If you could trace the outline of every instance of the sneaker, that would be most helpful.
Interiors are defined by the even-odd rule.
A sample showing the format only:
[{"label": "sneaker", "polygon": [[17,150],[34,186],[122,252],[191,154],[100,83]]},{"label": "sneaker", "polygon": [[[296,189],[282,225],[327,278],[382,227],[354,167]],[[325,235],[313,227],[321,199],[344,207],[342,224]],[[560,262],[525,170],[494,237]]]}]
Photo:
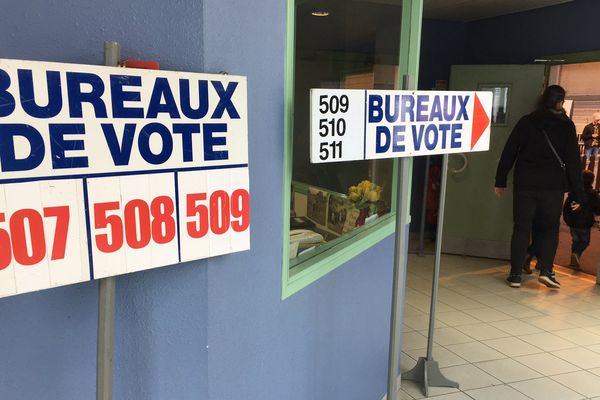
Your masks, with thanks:
[{"label": "sneaker", "polygon": [[572,253],[571,256],[571,266],[575,268],[576,269],[580,269],[580,262],[579,257],[577,253]]},{"label": "sneaker", "polygon": [[550,288],[560,288],[560,283],[556,280],[555,275],[554,273],[543,273],[545,274],[540,274],[538,281]]},{"label": "sneaker", "polygon": [[533,257],[532,255],[528,255],[524,262],[523,269],[526,274],[532,274],[532,270],[530,264]]},{"label": "sneaker", "polygon": [[507,279],[506,280],[509,286],[515,288],[519,288],[521,284],[521,281],[522,279],[520,275],[509,275]]}]

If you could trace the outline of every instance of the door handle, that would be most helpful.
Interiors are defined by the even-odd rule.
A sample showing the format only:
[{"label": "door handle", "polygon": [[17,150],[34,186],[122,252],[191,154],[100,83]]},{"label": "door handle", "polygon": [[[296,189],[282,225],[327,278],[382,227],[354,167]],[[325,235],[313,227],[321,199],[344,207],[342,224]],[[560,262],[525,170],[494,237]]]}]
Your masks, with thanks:
[{"label": "door handle", "polygon": [[462,165],[458,168],[449,168],[450,172],[453,174],[457,174],[461,173],[465,171],[468,165],[468,160],[467,156],[463,153],[457,153],[455,154],[450,154],[450,156],[454,156],[453,155],[461,157],[463,161]]}]

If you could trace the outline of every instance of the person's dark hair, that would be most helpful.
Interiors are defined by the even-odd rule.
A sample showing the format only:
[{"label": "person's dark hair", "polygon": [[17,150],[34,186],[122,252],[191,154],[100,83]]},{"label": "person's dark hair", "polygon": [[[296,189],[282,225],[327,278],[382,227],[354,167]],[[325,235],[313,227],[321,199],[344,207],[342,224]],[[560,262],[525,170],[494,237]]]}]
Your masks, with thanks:
[{"label": "person's dark hair", "polygon": [[584,186],[589,187],[593,186],[593,182],[595,177],[592,171],[585,169],[582,173],[583,182]]},{"label": "person's dark hair", "polygon": [[564,101],[566,93],[564,89],[558,85],[552,85],[547,87],[542,95],[538,101],[538,110],[556,109],[557,103]]}]

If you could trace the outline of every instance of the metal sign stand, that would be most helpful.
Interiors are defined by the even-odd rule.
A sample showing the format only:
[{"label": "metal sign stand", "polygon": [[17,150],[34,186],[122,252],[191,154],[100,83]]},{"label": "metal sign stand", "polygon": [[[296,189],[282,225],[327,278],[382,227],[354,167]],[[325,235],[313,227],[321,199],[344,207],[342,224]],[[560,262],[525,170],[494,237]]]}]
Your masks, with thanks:
[{"label": "metal sign stand", "polygon": [[428,336],[427,353],[426,357],[420,357],[415,367],[403,375],[405,379],[422,383],[425,396],[429,396],[429,386],[459,388],[459,384],[444,377],[439,368],[438,364],[433,358],[432,351],[438,290],[443,223],[448,167],[448,154],[443,155],[438,221],[436,243],[433,277]]},{"label": "metal sign stand", "polygon": [[[405,294],[406,271],[408,252],[408,246],[410,219],[410,200],[413,158],[400,158],[400,169],[397,175],[396,187],[397,191],[395,238],[393,281],[392,295],[388,368],[387,400],[397,400],[398,379],[401,348],[401,337],[403,318],[403,311]],[[410,75],[402,75],[402,89],[409,90],[414,88],[414,78]]]},{"label": "metal sign stand", "polygon": [[[113,351],[115,304],[116,281],[115,277],[109,277],[100,280],[99,284],[98,319],[97,358],[97,369],[96,400],[112,400],[113,358]],[[110,41],[104,42],[104,65],[109,66],[117,66],[120,58],[120,46],[118,42]]]},{"label": "metal sign stand", "polygon": [[396,225],[395,248],[393,278],[392,299],[392,303],[388,368],[388,377],[387,400],[397,400],[397,379],[399,371],[399,364],[401,348],[400,333],[402,332],[403,306],[408,247],[409,225],[409,212],[410,188],[409,184],[412,172],[412,159],[406,158],[400,159],[400,170],[398,174],[397,186],[398,190],[396,210]]},{"label": "metal sign stand", "polygon": [[427,205],[428,185],[429,181],[430,161],[430,155],[426,156],[426,160],[423,183],[423,193],[421,215],[419,235],[419,242],[418,253],[417,253],[420,257],[424,257],[424,236],[426,217]]}]

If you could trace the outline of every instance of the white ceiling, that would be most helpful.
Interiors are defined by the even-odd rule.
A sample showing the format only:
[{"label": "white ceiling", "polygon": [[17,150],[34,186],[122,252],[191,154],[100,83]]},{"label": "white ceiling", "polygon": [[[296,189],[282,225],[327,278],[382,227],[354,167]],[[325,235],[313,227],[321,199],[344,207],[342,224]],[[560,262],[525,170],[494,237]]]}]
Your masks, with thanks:
[{"label": "white ceiling", "polygon": [[525,11],[569,2],[574,0],[424,0],[424,17],[432,19],[467,22]]}]

